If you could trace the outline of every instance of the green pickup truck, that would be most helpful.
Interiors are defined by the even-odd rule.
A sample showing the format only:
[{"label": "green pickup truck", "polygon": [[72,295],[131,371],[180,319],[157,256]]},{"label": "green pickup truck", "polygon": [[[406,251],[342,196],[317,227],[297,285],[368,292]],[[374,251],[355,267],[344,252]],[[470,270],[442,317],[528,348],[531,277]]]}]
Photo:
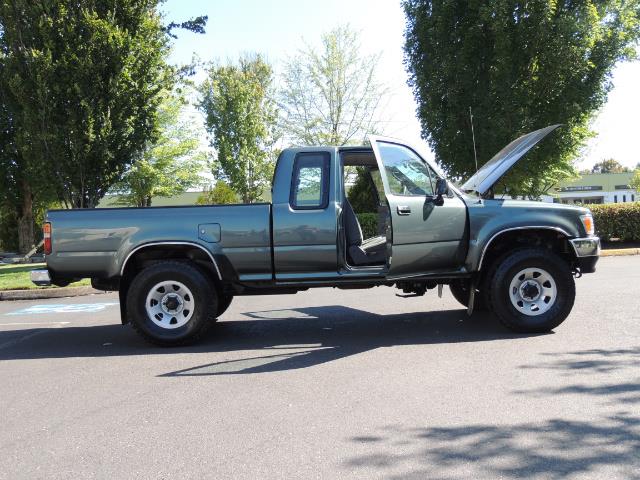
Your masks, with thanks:
[{"label": "green pickup truck", "polygon": [[[44,227],[47,269],[32,271],[32,280],[39,285],[64,285],[78,278],[91,278],[96,289],[119,291],[122,324],[129,323],[146,339],[160,345],[175,345],[193,341],[228,308],[234,296],[245,295],[294,293],[316,287],[355,289],[385,285],[399,288],[405,296],[422,295],[428,290],[448,285],[454,297],[472,313],[474,309],[491,311],[508,327],[519,332],[543,332],[557,327],[570,314],[575,298],[574,276],[595,271],[601,243],[594,233],[593,219],[587,209],[566,205],[493,198],[493,186],[527,151],[558,126],[554,125],[522,136],[504,148],[460,188],[447,181],[436,165],[423,158],[415,148],[395,139],[372,137],[368,146],[293,148],[284,150],[277,161],[272,188],[272,203],[241,205],[60,210],[49,210]],[[370,191],[378,211],[378,234],[363,239],[361,225],[345,194],[355,169],[370,178]]]}]

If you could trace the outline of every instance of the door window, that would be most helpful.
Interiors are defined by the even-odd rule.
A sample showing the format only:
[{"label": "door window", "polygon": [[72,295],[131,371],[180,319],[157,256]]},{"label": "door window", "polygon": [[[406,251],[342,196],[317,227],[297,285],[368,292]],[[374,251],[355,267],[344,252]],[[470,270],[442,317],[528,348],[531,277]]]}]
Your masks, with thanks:
[{"label": "door window", "polygon": [[434,191],[432,179],[435,179],[435,175],[426,163],[410,149],[401,145],[384,142],[379,142],[379,148],[382,162],[384,167],[389,185],[390,193],[397,195],[420,196],[433,195]]},{"label": "door window", "polygon": [[311,153],[301,153],[297,155],[294,163],[294,167],[290,199],[290,204],[293,209],[322,209],[326,208],[328,204],[329,176],[328,174],[330,157],[328,153],[318,152]]},{"label": "door window", "polygon": [[386,206],[386,197],[382,177],[380,171],[376,168],[370,170],[372,180],[377,192],[380,206]]}]

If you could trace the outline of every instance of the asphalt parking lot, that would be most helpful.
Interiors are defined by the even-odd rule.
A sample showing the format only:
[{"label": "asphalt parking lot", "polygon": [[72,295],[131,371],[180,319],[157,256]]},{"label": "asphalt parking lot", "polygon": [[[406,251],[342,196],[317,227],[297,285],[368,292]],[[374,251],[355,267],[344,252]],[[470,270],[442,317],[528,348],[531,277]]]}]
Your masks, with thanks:
[{"label": "asphalt parking lot", "polygon": [[515,335],[487,315],[468,316],[446,290],[441,300],[433,289],[424,297],[400,299],[390,287],[359,291],[322,289],[291,296],[238,298],[198,346],[164,350],[147,345],[128,327],[120,326],[115,294],[26,302],[0,302],[0,479],[151,478],[279,479],[284,478],[435,478],[468,479],[519,478],[640,479],[640,256],[602,258],[597,273],[578,279],[576,304],[570,318],[551,335]]}]

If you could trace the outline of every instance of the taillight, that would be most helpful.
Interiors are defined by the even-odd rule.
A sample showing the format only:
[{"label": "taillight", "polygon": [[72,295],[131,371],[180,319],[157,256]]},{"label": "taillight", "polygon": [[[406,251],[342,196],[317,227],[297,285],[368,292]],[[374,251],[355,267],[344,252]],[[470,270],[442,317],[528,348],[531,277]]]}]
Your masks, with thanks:
[{"label": "taillight", "polygon": [[43,224],[43,236],[44,254],[47,255],[51,254],[52,250],[52,241],[51,236],[52,230],[51,223],[47,222]]}]

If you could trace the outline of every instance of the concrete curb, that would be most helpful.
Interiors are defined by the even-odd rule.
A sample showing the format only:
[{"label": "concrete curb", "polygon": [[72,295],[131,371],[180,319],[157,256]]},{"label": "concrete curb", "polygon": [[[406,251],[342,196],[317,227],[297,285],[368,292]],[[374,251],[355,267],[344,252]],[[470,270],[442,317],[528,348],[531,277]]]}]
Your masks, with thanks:
[{"label": "concrete curb", "polygon": [[94,289],[91,287],[86,286],[82,287],[75,287],[53,288],[26,290],[16,290],[0,291],[0,301],[9,300],[29,300],[67,297],[82,296],[87,295],[108,293],[103,291]]},{"label": "concrete curb", "polygon": [[626,248],[622,249],[605,249],[601,250],[600,256],[604,257],[609,256],[619,256],[636,255],[640,255],[640,248]]}]

